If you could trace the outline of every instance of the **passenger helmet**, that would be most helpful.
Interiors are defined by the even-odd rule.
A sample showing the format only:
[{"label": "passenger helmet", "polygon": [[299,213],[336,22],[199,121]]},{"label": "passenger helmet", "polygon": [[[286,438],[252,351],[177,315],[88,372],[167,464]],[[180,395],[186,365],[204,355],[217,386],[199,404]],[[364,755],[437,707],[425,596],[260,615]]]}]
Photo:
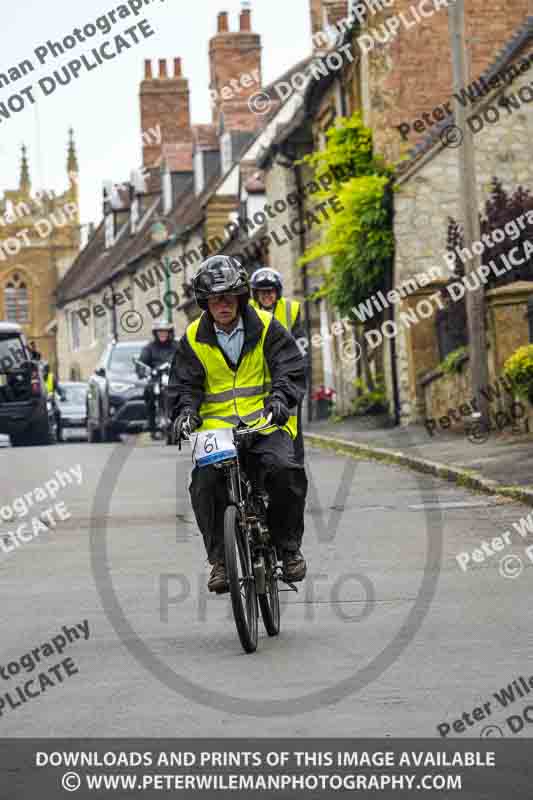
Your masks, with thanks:
[{"label": "passenger helmet", "polygon": [[234,294],[240,296],[241,308],[248,302],[250,294],[249,280],[247,272],[243,265],[236,259],[229,256],[219,255],[210,257],[202,263],[193,279],[193,287],[196,300],[200,308],[204,310],[208,308],[207,301],[209,297],[222,294]]},{"label": "passenger helmet", "polygon": [[257,298],[257,291],[274,288],[277,291],[278,299],[283,295],[283,286],[281,273],[267,267],[263,267],[253,272],[250,282],[255,301]]}]

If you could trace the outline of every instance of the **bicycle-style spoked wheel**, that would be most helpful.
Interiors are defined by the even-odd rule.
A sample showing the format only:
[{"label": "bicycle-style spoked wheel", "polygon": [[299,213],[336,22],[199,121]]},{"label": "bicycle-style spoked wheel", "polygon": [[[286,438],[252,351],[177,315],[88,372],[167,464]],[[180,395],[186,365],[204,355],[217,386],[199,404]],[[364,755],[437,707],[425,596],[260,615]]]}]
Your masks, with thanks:
[{"label": "bicycle-style spoked wheel", "polygon": [[258,631],[258,610],[254,576],[251,561],[250,552],[247,539],[240,527],[238,512],[236,506],[228,506],[225,511],[224,524],[225,562],[226,575],[230,590],[233,612],[238,633],[243,649],[248,653],[254,652],[257,647]]},{"label": "bicycle-style spoked wheel", "polygon": [[273,553],[269,556],[266,573],[266,589],[265,593],[258,596],[259,604],[265,628],[269,636],[274,636],[278,634],[280,629],[280,609],[278,581],[276,575],[276,561]]}]

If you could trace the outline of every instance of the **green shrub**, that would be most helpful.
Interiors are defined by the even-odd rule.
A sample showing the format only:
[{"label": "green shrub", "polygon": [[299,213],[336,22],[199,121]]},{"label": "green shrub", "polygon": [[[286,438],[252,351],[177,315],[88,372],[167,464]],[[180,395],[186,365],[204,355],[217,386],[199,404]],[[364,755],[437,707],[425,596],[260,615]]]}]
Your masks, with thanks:
[{"label": "green shrub", "polygon": [[443,360],[439,366],[439,369],[446,374],[457,374],[461,372],[464,359],[464,357],[469,354],[467,348],[463,346],[448,354],[448,356]]},{"label": "green shrub", "polygon": [[504,372],[508,376],[515,386],[517,395],[526,399],[532,396],[533,392],[533,345],[527,345],[519,348],[511,355],[504,365]]},{"label": "green shrub", "polygon": [[358,389],[362,390],[363,394],[353,402],[353,414],[358,415],[384,413],[387,409],[387,398],[383,378],[379,378],[376,382],[374,391],[369,391],[363,381],[360,379],[353,381],[353,385]]},{"label": "green shrub", "polygon": [[[325,176],[338,175],[328,190],[322,190],[314,194],[318,200],[328,200],[334,195],[339,202],[323,226],[323,235],[308,248],[298,262],[300,266],[317,262],[311,269],[324,280],[315,297],[327,297],[341,313],[355,319],[351,310],[378,290],[385,288],[386,276],[391,274],[394,254],[394,235],[392,219],[392,199],[393,169],[373,152],[372,131],[364,125],[360,113],[355,113],[352,117],[338,119],[326,133],[327,143],[325,149],[306,156],[302,161],[313,168],[318,182]],[[323,257],[331,257],[331,267],[322,262]]]}]

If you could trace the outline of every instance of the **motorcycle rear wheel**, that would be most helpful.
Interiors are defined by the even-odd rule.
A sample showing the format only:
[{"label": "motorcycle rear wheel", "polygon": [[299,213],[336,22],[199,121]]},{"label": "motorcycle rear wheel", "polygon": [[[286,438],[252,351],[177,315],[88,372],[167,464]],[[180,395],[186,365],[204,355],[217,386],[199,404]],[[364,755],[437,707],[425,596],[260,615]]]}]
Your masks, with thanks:
[{"label": "motorcycle rear wheel", "polygon": [[267,632],[269,636],[275,636],[279,634],[280,628],[280,611],[279,590],[278,581],[276,575],[276,566],[275,551],[272,551],[269,555],[266,567],[266,590],[264,594],[258,595],[259,604],[263,621]]}]

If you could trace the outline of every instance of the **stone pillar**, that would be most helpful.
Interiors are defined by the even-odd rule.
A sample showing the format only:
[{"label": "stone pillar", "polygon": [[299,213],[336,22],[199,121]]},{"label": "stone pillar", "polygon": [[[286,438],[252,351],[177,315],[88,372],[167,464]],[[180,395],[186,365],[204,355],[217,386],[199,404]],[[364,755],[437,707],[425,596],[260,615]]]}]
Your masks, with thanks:
[{"label": "stone pillar", "polygon": [[529,338],[527,314],[527,303],[529,296],[533,294],[533,282],[525,281],[519,281],[487,292],[487,309],[488,313],[491,371],[491,379],[502,374],[505,362],[520,346],[529,344]]},{"label": "stone pillar", "polygon": [[[423,419],[424,407],[424,393],[420,383],[420,377],[437,366],[440,360],[439,355],[435,318],[439,306],[429,298],[446,285],[446,281],[434,281],[426,287],[421,288],[404,298],[399,306],[395,306],[395,321],[398,327],[397,350],[398,377],[402,425]],[[432,316],[425,318],[415,310],[421,301],[428,301],[434,308]],[[417,323],[409,323],[407,316],[402,323],[401,313],[414,312],[417,318]]]}]

